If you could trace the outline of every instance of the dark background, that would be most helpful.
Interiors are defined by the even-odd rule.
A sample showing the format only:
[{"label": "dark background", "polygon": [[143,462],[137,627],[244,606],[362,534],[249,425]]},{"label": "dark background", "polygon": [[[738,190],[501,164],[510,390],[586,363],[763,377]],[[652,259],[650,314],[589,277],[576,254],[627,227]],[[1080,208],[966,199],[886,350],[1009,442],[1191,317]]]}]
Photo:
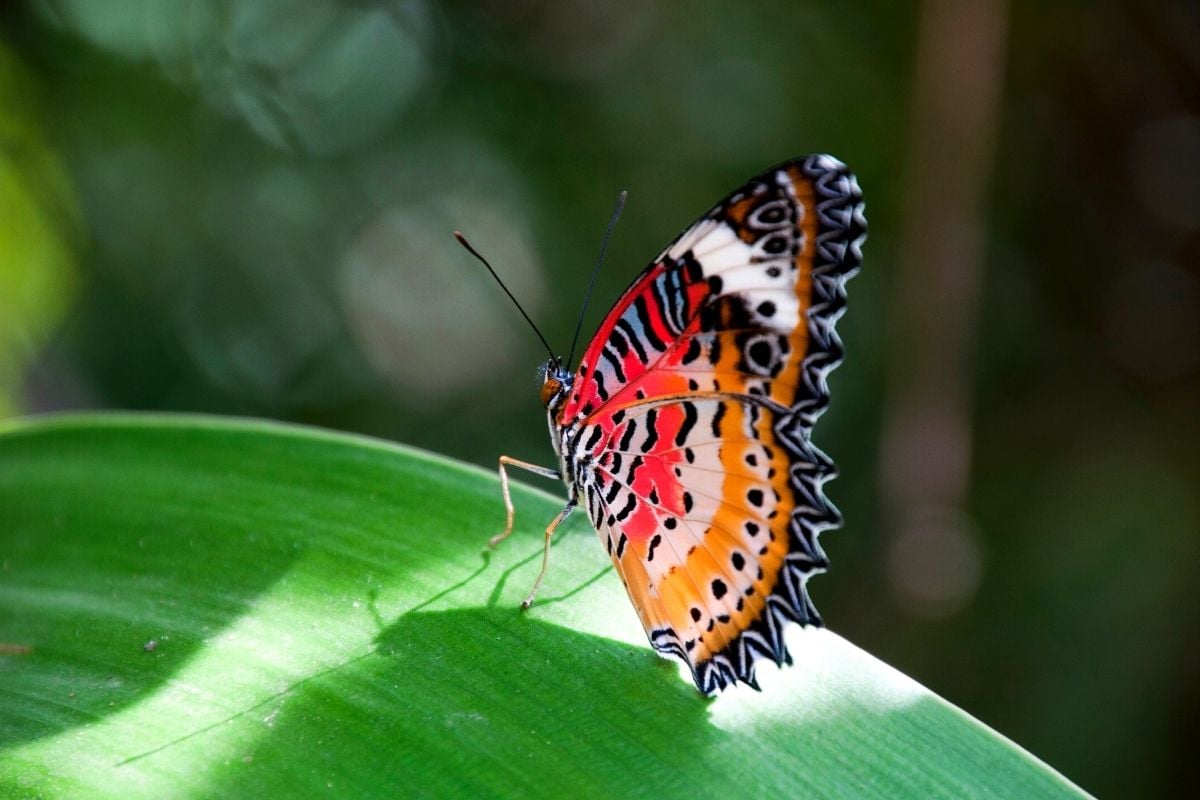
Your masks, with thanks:
[{"label": "dark background", "polygon": [[182,410],[269,417],[369,433],[492,466],[500,453],[551,464],[534,370],[545,355],[506,298],[449,235],[459,227],[485,252],[555,345],[565,349],[616,192],[630,190],[585,327],[586,336],[625,284],[685,224],[750,175],[793,155],[830,151],[854,168],[865,191],[871,233],[841,328],[849,358],[832,379],[834,400],[815,437],[843,471],[829,491],[848,523],[824,541],[835,568],[811,587],[830,626],[1016,740],[1089,790],[1106,796],[1174,796],[1192,787],[1200,717],[1200,13],[1194,3],[1005,2],[685,4],[550,2],[76,2],[45,0],[0,8],[0,416],[78,408]]}]

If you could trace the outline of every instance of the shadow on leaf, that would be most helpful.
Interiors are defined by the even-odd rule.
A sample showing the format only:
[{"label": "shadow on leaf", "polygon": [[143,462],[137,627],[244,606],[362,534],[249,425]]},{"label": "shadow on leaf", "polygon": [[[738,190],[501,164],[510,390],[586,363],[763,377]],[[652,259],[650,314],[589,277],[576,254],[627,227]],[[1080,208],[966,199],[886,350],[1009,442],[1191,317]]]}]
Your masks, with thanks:
[{"label": "shadow on leaf", "polygon": [[301,795],[330,787],[356,796],[465,793],[477,796],[565,793],[582,784],[614,797],[679,782],[723,735],[708,724],[705,700],[680,678],[674,666],[645,650],[521,616],[515,609],[475,608],[409,613],[380,633],[376,653],[302,686],[274,715],[271,733],[245,762],[229,764],[212,794],[237,796],[262,785],[265,771]]}]

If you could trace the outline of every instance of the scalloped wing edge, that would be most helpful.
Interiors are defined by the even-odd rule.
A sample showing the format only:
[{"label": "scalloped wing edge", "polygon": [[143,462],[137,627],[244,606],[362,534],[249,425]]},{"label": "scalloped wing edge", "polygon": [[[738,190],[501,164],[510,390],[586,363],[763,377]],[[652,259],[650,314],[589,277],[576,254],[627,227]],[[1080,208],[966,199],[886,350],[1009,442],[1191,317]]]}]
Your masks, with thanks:
[{"label": "scalloped wing edge", "polygon": [[[837,475],[833,461],[811,442],[811,429],[829,404],[828,375],[843,361],[844,349],[835,325],[846,309],[846,282],[860,270],[866,231],[863,197],[855,177],[841,161],[828,155],[813,155],[768,169],[767,176],[795,164],[811,180],[818,197],[815,207],[820,223],[812,272],[812,301],[806,314],[812,350],[801,363],[802,377],[812,397],[799,403],[776,423],[775,433],[794,458],[790,481],[799,501],[789,524],[789,550],[776,590],[768,599],[763,614],[728,647],[691,669],[698,690],[709,696],[740,681],[758,690],[755,674],[758,659],[769,659],[779,666],[793,662],[782,636],[788,622],[821,627],[822,621],[806,589],[809,578],[827,570],[829,561],[817,540],[821,532],[841,526],[842,515],[824,493],[824,483]],[[690,663],[676,632],[659,628],[650,633],[650,643],[657,652]]]}]

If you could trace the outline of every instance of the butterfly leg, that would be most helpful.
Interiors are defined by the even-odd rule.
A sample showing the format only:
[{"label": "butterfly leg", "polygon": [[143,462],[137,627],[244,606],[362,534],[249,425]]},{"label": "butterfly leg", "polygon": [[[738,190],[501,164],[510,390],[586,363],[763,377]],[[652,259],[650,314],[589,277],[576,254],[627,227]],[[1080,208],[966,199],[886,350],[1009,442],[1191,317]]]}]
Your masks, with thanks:
[{"label": "butterfly leg", "polygon": [[505,539],[512,533],[515,513],[510,494],[508,476],[506,467],[511,466],[529,471],[547,478],[560,479],[558,470],[543,467],[502,455],[499,459],[499,465],[498,470],[500,477],[502,492],[506,510],[506,525],[504,531],[489,540],[488,546],[493,548]]},{"label": "butterfly leg", "polygon": [[548,569],[552,536],[557,528],[570,514],[576,506],[577,500],[572,498],[545,530],[544,549],[541,569],[530,592],[521,605],[522,611],[530,608]]}]

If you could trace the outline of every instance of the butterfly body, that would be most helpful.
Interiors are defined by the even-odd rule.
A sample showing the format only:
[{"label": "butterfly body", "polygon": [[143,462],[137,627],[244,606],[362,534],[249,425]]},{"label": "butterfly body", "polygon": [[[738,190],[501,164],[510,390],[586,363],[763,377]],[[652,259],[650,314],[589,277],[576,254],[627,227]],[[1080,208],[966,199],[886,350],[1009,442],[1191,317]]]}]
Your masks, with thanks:
[{"label": "butterfly body", "polygon": [[828,402],[827,374],[841,361],[841,346],[833,327],[845,304],[844,281],[858,269],[865,230],[860,192],[852,174],[829,156],[810,156],[780,165],[748,182],[689,227],[635,279],[603,321],[573,374],[556,358],[546,364],[541,395],[570,503],[547,530],[547,544],[555,526],[577,505],[585,509],[624,583],[654,649],[688,663],[698,688],[707,694],[740,681],[755,686],[754,663],[764,657],[778,664],[791,660],[781,635],[786,623],[821,624],[805,585],[829,564],[816,539],[820,531],[840,524],[840,515],[824,496],[821,485],[835,473],[832,462],[810,442],[811,427]]}]

